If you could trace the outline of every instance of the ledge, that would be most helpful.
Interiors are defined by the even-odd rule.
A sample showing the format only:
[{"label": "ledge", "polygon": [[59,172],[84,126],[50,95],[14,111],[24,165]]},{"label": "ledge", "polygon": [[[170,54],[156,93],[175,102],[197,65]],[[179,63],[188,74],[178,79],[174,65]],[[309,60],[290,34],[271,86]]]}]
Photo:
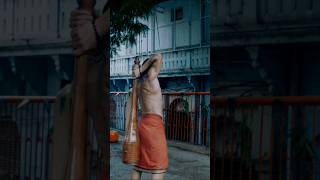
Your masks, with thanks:
[{"label": "ledge", "polygon": [[320,42],[320,36],[319,32],[320,28],[320,25],[308,26],[298,26],[278,27],[263,25],[257,25],[255,26],[247,27],[237,26],[227,27],[229,26],[214,27],[215,31],[212,34],[212,46],[217,47],[241,46],[246,45],[274,44],[299,43]]}]

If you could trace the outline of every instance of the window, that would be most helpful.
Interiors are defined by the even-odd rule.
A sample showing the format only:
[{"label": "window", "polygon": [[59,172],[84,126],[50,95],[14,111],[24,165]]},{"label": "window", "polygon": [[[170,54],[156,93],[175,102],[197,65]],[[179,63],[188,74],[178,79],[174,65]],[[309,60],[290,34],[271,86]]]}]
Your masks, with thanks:
[{"label": "window", "polygon": [[16,31],[19,32],[19,18],[17,18],[16,21]]},{"label": "window", "polygon": [[210,39],[209,32],[210,34],[209,30],[209,26],[208,24],[209,18],[205,16],[209,15],[208,14],[208,9],[206,7],[208,6],[206,6],[207,4],[205,0],[201,0],[201,43],[206,44],[207,42],[208,44]]},{"label": "window", "polygon": [[26,31],[26,17],[24,17],[23,20],[23,31]]},{"label": "window", "polygon": [[50,26],[50,16],[51,15],[47,14],[47,30],[49,30]]},{"label": "window", "polygon": [[182,20],[183,18],[183,8],[180,8],[176,9],[175,15],[176,19],[174,20]]},{"label": "window", "polygon": [[42,16],[40,14],[38,21],[38,26],[40,32],[42,28]]},{"label": "window", "polygon": [[175,20],[175,9],[171,9],[171,22]]},{"label": "window", "polygon": [[34,19],[32,15],[31,17],[31,29],[32,33],[34,29]]},{"label": "window", "polygon": [[6,31],[6,25],[7,23],[5,18],[3,21],[3,32],[5,35]]},{"label": "window", "polygon": [[172,23],[174,21],[182,20],[183,18],[183,8],[181,7],[177,8],[175,8],[171,9],[171,19]]},{"label": "window", "polygon": [[207,16],[206,15],[206,4],[204,0],[201,0],[201,17]]},{"label": "window", "polygon": [[65,21],[65,14],[66,13],[62,12],[62,20],[61,25],[62,29],[64,29]]},{"label": "window", "polygon": [[7,0],[4,0],[3,5],[3,6],[4,9],[2,10],[6,11],[7,7]]}]

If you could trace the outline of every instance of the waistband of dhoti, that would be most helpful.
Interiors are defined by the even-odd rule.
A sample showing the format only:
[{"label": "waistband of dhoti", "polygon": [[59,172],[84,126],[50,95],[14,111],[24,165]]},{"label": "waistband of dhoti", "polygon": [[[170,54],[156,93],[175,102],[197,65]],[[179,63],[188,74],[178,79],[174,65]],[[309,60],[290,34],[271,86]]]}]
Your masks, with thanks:
[{"label": "waistband of dhoti", "polygon": [[161,119],[162,121],[162,116],[158,115],[160,114],[150,113],[145,113],[147,114],[142,114],[142,118],[152,117],[156,117]]},{"label": "waistband of dhoti", "polygon": [[166,173],[167,171],[167,169],[148,169],[140,167],[136,165],[135,167],[134,165],[134,168],[135,170],[147,173],[158,174]]}]

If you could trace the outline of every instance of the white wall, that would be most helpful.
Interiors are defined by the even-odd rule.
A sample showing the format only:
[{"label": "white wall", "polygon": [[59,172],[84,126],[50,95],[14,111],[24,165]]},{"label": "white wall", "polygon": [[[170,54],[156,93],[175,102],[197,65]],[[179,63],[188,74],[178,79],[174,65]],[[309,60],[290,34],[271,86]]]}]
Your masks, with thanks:
[{"label": "white wall", "polygon": [[261,1],[253,0],[238,0],[233,1],[223,0],[213,0],[213,22],[216,27],[225,26],[225,24],[244,24],[249,27],[251,26],[247,24],[254,24],[258,25],[258,21],[272,24],[273,23],[284,25],[287,24],[291,25],[294,23],[304,25],[309,22],[313,23],[318,21],[320,16],[320,1],[316,0],[309,0],[305,1],[301,0],[287,0],[283,1],[275,0],[259,0]]},{"label": "white wall", "polygon": [[12,18],[11,14],[12,14],[13,1],[11,0],[0,0],[0,36],[0,40],[7,39],[11,39],[12,35],[12,23],[9,22],[12,22]]},{"label": "white wall", "polygon": [[[173,50],[181,48],[187,48],[193,46],[200,46],[201,42],[201,33],[206,33],[207,42],[211,41],[210,40],[209,35],[210,22],[209,18],[210,6],[210,1],[205,1],[207,10],[204,16],[201,17],[201,4],[200,0],[172,0],[161,3],[155,7],[153,13],[147,21],[140,21],[149,26],[149,31],[144,35],[138,35],[136,39],[137,40],[137,44],[131,47],[131,46],[122,45],[118,50],[116,55],[113,58],[115,59],[123,57],[130,57],[135,56],[141,54],[147,54],[151,53],[155,51]],[[171,10],[174,8],[183,8],[183,19],[175,21],[171,21]],[[202,32],[201,29],[201,18],[204,22],[206,29]],[[158,10],[161,9],[161,12]]]},{"label": "white wall", "polygon": [[[0,40],[4,40],[9,41],[13,39],[18,40],[41,40],[39,41],[55,40],[60,39],[58,40],[66,41],[70,40],[70,35],[69,20],[71,11],[77,7],[77,3],[76,0],[0,0]],[[104,4],[107,0],[97,0],[96,8],[98,11],[102,11]]]}]

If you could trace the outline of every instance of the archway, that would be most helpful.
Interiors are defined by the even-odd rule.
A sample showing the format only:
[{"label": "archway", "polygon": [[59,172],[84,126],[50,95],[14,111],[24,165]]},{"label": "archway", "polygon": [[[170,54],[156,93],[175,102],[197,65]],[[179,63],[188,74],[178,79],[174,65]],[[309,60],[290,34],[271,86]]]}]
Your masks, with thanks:
[{"label": "archway", "polygon": [[167,129],[166,127],[167,134],[167,138],[170,140],[176,140],[185,142],[189,142],[191,138],[192,126],[191,122],[191,118],[188,107],[188,102],[182,98],[176,98],[170,103],[168,112]]}]

